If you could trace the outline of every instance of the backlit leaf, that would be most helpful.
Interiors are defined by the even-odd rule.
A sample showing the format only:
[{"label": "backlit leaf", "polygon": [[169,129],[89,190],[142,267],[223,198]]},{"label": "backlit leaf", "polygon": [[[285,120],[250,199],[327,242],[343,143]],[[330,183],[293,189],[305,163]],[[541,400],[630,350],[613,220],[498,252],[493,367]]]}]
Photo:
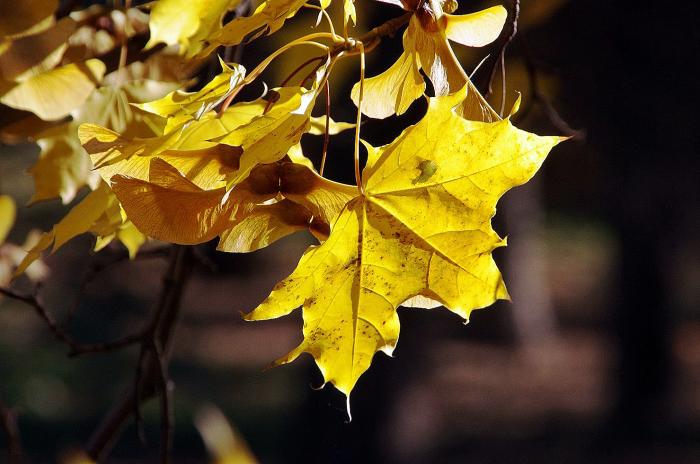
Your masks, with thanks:
[{"label": "backlit leaf", "polygon": [[[414,101],[424,93],[426,85],[423,77],[420,73],[420,65],[414,42],[405,31],[403,40],[404,51],[397,61],[388,69],[379,75],[365,80],[364,87],[364,97],[362,105],[362,112],[371,118],[383,119],[394,114],[400,115],[404,113]],[[359,82],[352,88],[351,97],[354,103],[359,106]]]},{"label": "backlit leaf", "polygon": [[29,171],[35,180],[35,192],[30,202],[35,202],[60,197],[64,204],[70,202],[75,196],[78,190],[88,183],[95,187],[99,181],[99,175],[92,171],[92,165],[89,158],[83,150],[77,137],[77,126],[71,123],[67,123],[45,131],[38,136],[37,143],[41,149],[40,157],[36,164]]},{"label": "backlit leaf", "polygon": [[222,72],[215,77],[200,90],[195,92],[186,92],[178,90],[172,92],[160,99],[137,105],[141,109],[168,119],[167,125],[165,129],[166,133],[192,119],[197,119],[224,101],[238,86],[245,76],[245,68],[236,64],[230,66],[220,60]]},{"label": "backlit leaf", "polygon": [[34,261],[40,258],[43,252],[51,248],[52,254],[75,236],[90,232],[97,237],[96,249],[102,248],[125,231],[125,243],[129,248],[130,255],[134,256],[138,248],[145,241],[145,237],[133,229],[130,222],[126,219],[116,198],[107,185],[103,182],[96,190],[92,191],[73,207],[64,218],[55,225],[51,231],[43,234],[38,242],[28,253],[15,272],[15,276],[21,275]]},{"label": "backlit leaf", "polygon": [[[405,112],[413,101],[422,95],[425,87],[419,70],[423,70],[430,80],[437,96],[447,95],[467,86],[469,90],[460,112],[465,118],[482,121],[496,120],[500,118],[484,99],[472,83],[455,56],[448,39],[469,46],[483,46],[493,41],[499,36],[507,15],[505,8],[498,6],[467,15],[454,15],[432,10],[420,2],[416,6],[407,1],[405,8],[414,11],[403,37],[404,53],[386,72],[365,81],[365,100],[362,105],[363,112],[370,117],[381,118]],[[353,88],[352,97],[354,104],[359,105],[359,82]]]},{"label": "backlit leaf", "polygon": [[159,83],[146,80],[124,83],[121,87],[111,86],[97,88],[79,109],[72,111],[73,121],[56,126],[44,131],[33,137],[41,149],[39,160],[30,170],[35,182],[35,193],[30,201],[34,202],[60,197],[64,205],[72,201],[79,189],[86,185],[96,188],[100,181],[100,174],[93,170],[92,161],[81,145],[78,135],[78,126],[84,122],[99,124],[130,135],[153,135],[151,128],[143,119],[151,116],[132,107],[127,92],[149,98],[160,96],[172,87],[173,83]]},{"label": "backlit leaf", "polygon": [[438,301],[451,311],[468,320],[471,311],[508,297],[505,286],[491,254],[495,248],[506,245],[490,225],[498,199],[508,190],[529,180],[536,172],[551,148],[560,141],[560,137],[541,137],[516,129],[509,120],[487,123],[467,121],[453,110],[466,98],[466,88],[452,96],[431,99],[427,115],[416,125],[408,128],[392,144],[376,149],[378,155],[373,164],[365,169],[363,179],[365,195],[352,200],[334,223],[329,239],[321,245],[307,250],[292,275],[277,285],[267,299],[246,318],[253,320],[278,318],[303,305],[304,341],[276,363],[291,362],[304,352],[312,354],[326,380],[348,396],[377,351],[392,354],[399,336],[398,305],[418,295]]},{"label": "backlit leaf", "polygon": [[[311,125],[309,131],[310,134],[317,135],[321,135],[325,134],[326,123],[326,119],[325,115],[320,117],[311,117],[310,120]],[[355,128],[355,123],[337,122],[331,118],[329,121],[329,135],[336,135],[346,130],[353,129]]]},{"label": "backlit leaf", "polygon": [[221,45],[228,46],[241,44],[245,40],[249,40],[273,33],[280,29],[286,20],[294,15],[307,2],[304,0],[268,0],[262,2],[251,15],[244,17],[237,18],[223,26],[221,30],[210,39],[211,44],[205,52],[208,52]]},{"label": "backlit leaf", "polygon": [[0,92],[0,102],[14,108],[30,111],[45,120],[57,120],[67,116],[74,109],[82,105],[102,79],[105,72],[105,66],[100,60],[92,59],[81,63],[69,64],[29,78],[21,82],[15,84],[4,92]]},{"label": "backlit leaf", "polygon": [[70,37],[76,30],[76,23],[70,16],[60,20],[54,27],[37,34],[19,38],[11,42],[7,50],[0,55],[0,78],[9,81],[21,81],[33,75],[37,75],[50,70],[59,65],[64,53],[68,47],[68,41]]},{"label": "backlit leaf", "polygon": [[200,51],[204,40],[211,36],[221,28],[221,22],[225,13],[236,6],[241,0],[159,0],[152,9],[150,23],[151,36],[146,48],[150,48],[159,43],[165,43],[171,45],[179,44],[181,54],[194,55]]},{"label": "backlit leaf", "polygon": [[330,225],[343,207],[357,192],[356,188],[323,179],[306,166],[286,161],[255,167],[247,179],[227,193],[223,187],[206,191],[189,180],[177,169],[160,158],[151,158],[147,180],[119,175],[111,176],[111,186],[129,217],[141,232],[155,239],[182,244],[202,243],[220,235],[219,250],[231,252],[249,252],[263,247],[282,237],[299,230],[308,229],[322,240],[328,236]]},{"label": "backlit leaf", "polygon": [[16,215],[16,207],[12,198],[5,195],[0,195],[0,245],[4,242],[8,234],[14,223]]}]

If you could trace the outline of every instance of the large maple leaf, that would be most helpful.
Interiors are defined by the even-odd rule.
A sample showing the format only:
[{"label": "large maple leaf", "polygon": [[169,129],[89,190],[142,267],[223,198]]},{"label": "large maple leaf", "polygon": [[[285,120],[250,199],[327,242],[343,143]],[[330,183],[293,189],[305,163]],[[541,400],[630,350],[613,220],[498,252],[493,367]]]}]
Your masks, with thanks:
[{"label": "large maple leaf", "polygon": [[466,320],[472,311],[509,297],[501,276],[491,252],[506,243],[491,227],[497,201],[508,190],[529,180],[536,172],[552,147],[560,141],[560,137],[540,137],[515,128],[508,119],[492,123],[468,121],[457,114],[455,108],[465,100],[467,91],[466,87],[454,95],[430,99],[428,112],[418,124],[407,129],[391,144],[376,149],[368,145],[369,159],[364,171],[363,188],[364,194],[349,202],[333,225],[329,239],[321,245],[307,250],[294,272],[275,287],[267,299],[246,317],[251,321],[281,317],[303,305],[304,338],[300,345],[275,363],[280,364],[291,362],[304,352],[312,354],[325,378],[348,396],[359,378],[368,368],[376,351],[392,354],[399,336],[398,306],[417,295],[435,300]]}]

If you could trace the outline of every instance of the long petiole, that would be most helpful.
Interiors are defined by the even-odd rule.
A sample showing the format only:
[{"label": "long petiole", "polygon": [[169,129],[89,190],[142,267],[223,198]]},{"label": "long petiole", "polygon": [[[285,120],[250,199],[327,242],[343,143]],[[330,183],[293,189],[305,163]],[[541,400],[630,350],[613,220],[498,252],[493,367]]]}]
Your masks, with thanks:
[{"label": "long petiole", "polygon": [[317,5],[309,4],[308,3],[303,6],[312,9],[319,10],[321,15],[325,18],[329,26],[330,32],[332,34],[336,37],[335,41],[339,42],[345,40],[341,36],[337,35],[332,21],[326,10]]},{"label": "long petiole", "polygon": [[330,108],[331,104],[330,95],[329,81],[326,79],[325,86],[325,97],[326,109],[325,126],[322,155],[320,168],[319,173],[322,177],[324,172],[330,138],[329,130],[330,128]]},{"label": "long petiole", "polygon": [[[119,60],[118,65],[118,77],[119,85],[122,85],[126,79],[126,69],[125,69],[127,62],[128,45],[127,43],[128,39],[125,34],[122,40],[120,48]],[[118,2],[115,1],[115,8],[121,8],[123,7],[125,11],[128,11],[131,7],[132,0],[124,0],[124,3]]]},{"label": "long petiole", "polygon": [[365,68],[365,55],[364,44],[358,40],[357,45],[360,51],[360,81],[358,105],[357,112],[355,132],[354,156],[355,174],[356,181],[360,194],[364,195],[364,187],[362,183],[359,156],[360,134],[362,107],[364,92]]},{"label": "long petiole", "polygon": [[[321,61],[326,57],[322,56],[318,56],[307,60],[296,68],[295,70],[290,73],[280,85],[280,87],[284,87],[289,81],[303,69],[307,66],[316,61]],[[319,69],[316,65],[315,70]]]}]

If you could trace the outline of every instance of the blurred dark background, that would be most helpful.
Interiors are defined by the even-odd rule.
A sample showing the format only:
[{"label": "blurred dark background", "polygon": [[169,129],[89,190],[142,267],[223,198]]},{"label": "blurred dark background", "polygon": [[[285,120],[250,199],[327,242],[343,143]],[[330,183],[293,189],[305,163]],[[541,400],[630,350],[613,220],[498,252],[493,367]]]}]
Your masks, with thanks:
[{"label": "blurred dark background", "polygon": [[[263,373],[262,368],[301,341],[301,315],[254,324],[242,322],[238,312],[250,310],[265,297],[274,283],[288,274],[311,239],[300,234],[252,255],[215,254],[214,245],[199,247],[217,264],[217,271],[198,268],[186,291],[171,373],[176,386],[175,462],[204,462],[206,454],[192,417],[207,403],[220,408],[261,462],[474,463],[700,463],[700,157],[696,97],[700,7],[695,3],[558,0],[524,0],[518,35],[506,52],[507,109],[520,90],[524,101],[516,121],[520,127],[541,134],[576,134],[555,149],[534,181],[505,195],[496,218],[496,231],[508,236],[509,246],[495,254],[514,301],[475,312],[468,326],[446,310],[401,309],[402,336],[393,359],[379,354],[352,394],[353,422],[346,423],[345,398],[331,387],[316,391],[322,380],[310,357]],[[84,442],[109,407],[130,384],[137,355],[135,350],[70,360],[28,306],[0,299],[0,398],[19,410],[19,424],[27,453],[38,462],[51,462]],[[46,260],[52,272],[42,291],[50,309],[60,316],[82,298],[70,330],[85,342],[119,337],[142,320],[157,294],[165,263],[157,260],[120,264],[105,271],[78,296],[83,271],[97,258],[89,252],[92,239],[83,236]],[[31,197],[31,178],[19,175],[36,160],[37,148],[0,145],[0,186],[21,204]],[[140,447],[132,426],[126,429],[109,463],[153,462],[157,456],[158,410],[154,401],[144,409],[149,446]],[[21,244],[30,228],[48,229],[67,210],[56,201],[22,209],[10,240]],[[288,38],[306,33],[316,20],[313,14],[292,20],[286,30],[245,48],[242,61],[248,70]],[[359,76],[356,61],[338,68],[332,79],[334,119],[351,122],[355,115],[348,91]],[[376,144],[390,142],[406,125],[420,119],[425,103],[417,102],[404,117],[365,123],[362,137]],[[336,180],[352,181],[352,135],[342,134],[331,140],[327,174]],[[483,89],[497,48],[469,50],[455,46],[469,72],[489,53],[473,80]],[[401,13],[397,8],[367,0],[356,0],[362,27],[371,27]],[[368,57],[370,77],[385,69],[400,55],[400,39],[387,40]],[[269,86],[277,85],[304,57],[290,52],[264,76]],[[303,141],[306,153],[318,162],[321,138],[310,136]],[[497,2],[464,1],[459,12],[473,11]],[[494,106],[500,108],[501,82],[494,82]]]}]

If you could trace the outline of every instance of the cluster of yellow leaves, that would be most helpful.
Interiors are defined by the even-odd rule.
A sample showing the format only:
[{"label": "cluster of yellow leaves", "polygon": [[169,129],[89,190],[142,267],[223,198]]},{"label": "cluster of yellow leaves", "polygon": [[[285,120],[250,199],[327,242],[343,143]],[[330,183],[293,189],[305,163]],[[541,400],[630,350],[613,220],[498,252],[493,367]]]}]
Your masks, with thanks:
[{"label": "cluster of yellow leaves", "polygon": [[[188,56],[202,55],[206,56],[210,54],[218,47],[236,45],[276,32],[283,26],[286,20],[294,16],[303,7],[311,3],[304,0],[267,0],[260,2],[250,15],[237,17],[222,26],[224,15],[241,4],[241,0],[159,0],[153,7],[151,17],[151,38],[147,46],[148,49],[159,43],[165,43],[169,45],[179,45],[180,52]],[[356,12],[353,0],[343,0],[343,4],[345,23],[356,23]],[[320,0],[320,9],[327,9],[330,5],[332,0]]]},{"label": "cluster of yellow leaves", "polygon": [[[355,86],[351,97],[364,114],[375,119],[403,113],[427,89],[421,71],[429,78],[435,92],[422,119],[384,147],[363,143],[369,155],[358,186],[343,185],[321,177],[303,154],[300,143],[305,134],[338,133],[356,126],[313,117],[311,112],[338,55],[321,59],[311,86],[278,86],[256,100],[232,102],[240,90],[259,74],[258,68],[247,77],[244,67],[221,62],[222,71],[195,93],[172,89],[148,79],[125,79],[123,69],[108,86],[97,87],[105,71],[91,68],[90,60],[70,63],[69,76],[79,67],[93,87],[76,85],[68,109],[55,110],[61,101],[43,107],[23,83],[57,71],[63,51],[48,50],[33,67],[3,78],[10,84],[1,101],[30,110],[43,119],[71,115],[71,120],[50,128],[38,138],[43,157],[34,169],[37,179],[37,200],[60,194],[66,202],[87,182],[94,188],[51,232],[45,234],[20,267],[19,273],[48,247],[57,248],[79,233],[90,232],[98,236],[97,249],[118,238],[134,253],[147,237],[180,244],[198,244],[219,237],[219,251],[253,252],[295,231],[309,230],[321,243],[308,249],[294,272],[274,288],[268,298],[245,317],[250,320],[277,318],[303,307],[303,341],[276,364],[289,363],[306,351],[314,357],[326,380],[348,396],[379,350],[391,355],[399,338],[398,306],[436,307],[441,305],[468,321],[471,311],[509,297],[491,252],[506,243],[490,225],[499,199],[506,191],[531,179],[560,137],[541,137],[515,128],[509,118],[501,119],[482,97],[456,59],[449,41],[472,47],[484,46],[499,37],[507,11],[500,6],[465,15],[453,15],[457,2],[437,0],[382,0],[412,13],[403,37],[404,53],[387,71]],[[266,0],[248,15],[222,24],[225,14],[240,5],[237,0],[160,0],[153,5],[150,18],[151,37],[147,49],[161,43],[178,46],[178,55],[205,56],[220,45],[236,45],[277,31],[307,3],[299,0]],[[344,26],[357,21],[353,0],[343,1]],[[54,184],[42,185],[49,172],[62,173]],[[52,91],[59,89],[63,79],[49,78]],[[11,52],[17,39],[10,37],[3,47]],[[321,0],[317,9],[329,8],[330,0]],[[90,180],[92,166],[100,179]],[[326,34],[336,44],[338,36]],[[347,52],[355,42],[346,41]]]},{"label": "cluster of yellow leaves", "polygon": [[[20,247],[11,243],[5,243],[10,231],[15,223],[17,213],[17,209],[13,199],[5,195],[0,195],[0,286],[5,286],[10,282],[15,268],[22,260],[27,253]],[[40,262],[36,262],[27,269],[27,276],[33,281],[39,281],[44,279],[48,272],[44,264]],[[30,234],[27,241],[31,241],[36,239],[34,234]]]},{"label": "cluster of yellow leaves", "polygon": [[[79,136],[98,171],[118,198],[131,221],[148,236],[173,243],[196,244],[220,236],[219,250],[233,252],[247,252],[261,248],[286,235],[306,228],[322,239],[328,235],[332,221],[348,200],[357,193],[355,188],[330,181],[319,176],[300,152],[299,143],[302,134],[313,131],[311,112],[318,90],[318,84],[309,90],[301,87],[287,87],[270,90],[264,97],[251,102],[235,103],[219,114],[210,110],[237,89],[244,76],[241,66],[230,67],[222,62],[223,72],[197,92],[172,92],[161,99],[138,106],[164,119],[164,129],[161,135],[149,138],[129,138],[100,126],[88,124],[81,125]],[[334,122],[334,130],[339,131],[352,126]]]},{"label": "cluster of yellow leaves", "polygon": [[[154,60],[125,67],[108,74],[106,66],[98,57],[121,45],[122,41],[148,30],[148,16],[138,10],[113,10],[98,6],[72,13],[56,21],[53,16],[57,1],[26,2],[33,12],[27,13],[22,7],[8,11],[0,30],[0,103],[32,114],[18,112],[15,122],[3,128],[0,135],[5,142],[31,140],[36,142],[41,150],[38,161],[30,170],[36,185],[32,203],[58,197],[65,203],[72,201],[82,187],[87,186],[92,190],[52,231],[42,236],[18,268],[17,273],[21,273],[49,247],[58,248],[69,239],[83,232],[91,232],[97,236],[96,249],[100,249],[116,238],[123,242],[133,256],[146,238],[126,218],[116,198],[93,170],[91,160],[78,140],[78,127],[85,122],[97,123],[131,136],[150,136],[161,130],[160,122],[146,112],[136,109],[132,104],[153,100],[182,85],[181,81],[171,73],[161,72],[162,64]],[[18,33],[16,29],[27,17],[39,22]]]}]

